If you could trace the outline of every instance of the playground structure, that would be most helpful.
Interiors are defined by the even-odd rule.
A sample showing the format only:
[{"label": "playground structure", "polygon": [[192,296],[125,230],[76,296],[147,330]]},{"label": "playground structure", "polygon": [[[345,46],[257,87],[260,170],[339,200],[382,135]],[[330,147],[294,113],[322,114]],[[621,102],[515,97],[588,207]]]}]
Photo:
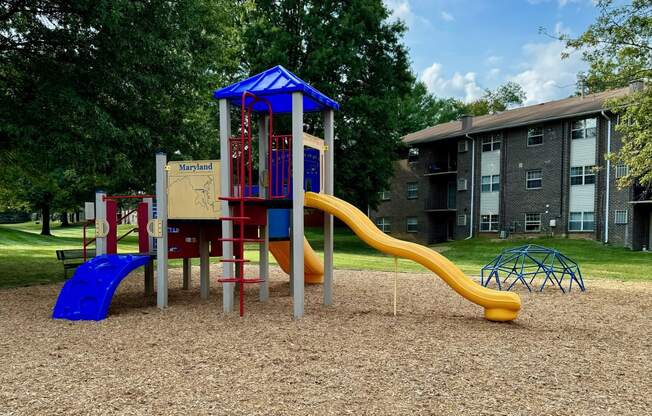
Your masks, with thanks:
[{"label": "playground structure", "polygon": [[[516,318],[521,306],[519,295],[492,290],[477,284],[445,257],[423,246],[395,239],[381,232],[366,215],[352,205],[333,196],[333,167],[334,113],[340,105],[318,91],[281,66],[277,66],[243,81],[216,91],[214,95],[219,103],[220,149],[221,161],[168,161],[165,153],[156,154],[156,200],[144,199],[138,215],[139,253],[128,255],[117,254],[116,213],[107,202],[113,199],[98,191],[95,206],[96,243],[97,257],[85,263],[64,286],[54,309],[53,317],[68,319],[103,319],[107,314],[113,292],[121,280],[133,269],[145,265],[145,291],[150,294],[154,285],[152,259],[156,259],[156,288],[157,306],[162,309],[168,307],[168,258],[184,258],[184,287],[189,276],[191,258],[200,258],[200,297],[209,297],[209,257],[221,257],[224,273],[217,281],[223,284],[222,301],[224,314],[235,310],[235,287],[239,288],[239,313],[244,314],[245,284],[258,284],[260,302],[269,298],[269,251],[273,254],[284,271],[289,274],[294,318],[299,319],[304,315],[304,285],[308,283],[323,284],[323,304],[333,304],[333,216],[340,218],[366,243],[387,254],[416,261],[435,273],[460,295],[484,308],[484,318],[494,321],[510,321]],[[304,238],[304,210],[307,206],[324,212],[324,253],[322,262]],[[324,140],[303,133],[305,112],[322,112]],[[245,276],[245,244],[257,244],[259,248],[258,276]],[[274,117],[280,114],[291,115],[291,134],[277,134],[274,130]],[[240,121],[237,135],[232,135],[231,106],[240,107]],[[257,139],[257,156],[252,153]]]},{"label": "playground structure", "polygon": [[507,286],[505,290],[510,291],[519,281],[532,293],[533,282],[537,279],[542,280],[538,283],[539,291],[543,291],[547,283],[557,286],[564,294],[566,291],[563,286],[564,277],[568,277],[569,283],[567,289],[570,293],[574,280],[581,291],[586,291],[579,265],[568,257],[556,250],[532,244],[504,250],[481,270],[481,284],[486,288],[490,282],[495,281],[498,290],[503,290],[503,286]]}]

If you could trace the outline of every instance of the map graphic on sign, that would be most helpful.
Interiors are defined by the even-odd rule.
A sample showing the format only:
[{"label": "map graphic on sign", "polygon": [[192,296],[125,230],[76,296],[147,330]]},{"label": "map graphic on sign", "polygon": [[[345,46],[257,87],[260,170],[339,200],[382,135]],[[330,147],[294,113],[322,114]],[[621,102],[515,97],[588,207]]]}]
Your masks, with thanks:
[{"label": "map graphic on sign", "polygon": [[220,205],[219,201],[220,189],[219,173],[220,167],[220,162],[215,160],[207,160],[203,161],[181,161],[168,163],[168,218],[173,219],[217,219],[220,215]]}]

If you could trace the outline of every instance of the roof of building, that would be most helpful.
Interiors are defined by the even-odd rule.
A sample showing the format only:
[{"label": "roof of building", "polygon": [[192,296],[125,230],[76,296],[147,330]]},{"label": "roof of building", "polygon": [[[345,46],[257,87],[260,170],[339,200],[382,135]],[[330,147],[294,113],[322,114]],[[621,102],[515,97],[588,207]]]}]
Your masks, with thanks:
[{"label": "roof of building", "polygon": [[564,118],[599,112],[605,109],[604,102],[609,99],[624,96],[629,92],[630,88],[626,87],[588,95],[583,97],[577,96],[509,110],[494,114],[472,117],[471,127],[463,130],[461,120],[440,124],[403,136],[402,140],[408,144],[418,144],[455,137],[467,134],[488,132],[496,130],[520,126]]},{"label": "roof of building", "polygon": [[[248,92],[252,93],[259,97],[263,97],[271,103],[274,113],[290,113],[292,109],[292,93],[297,92],[303,93],[303,112],[310,112],[321,111],[327,108],[339,110],[339,104],[310,85],[282,66],[278,65],[263,72],[241,81],[215,91],[214,99],[227,99],[232,105],[241,106],[243,93]],[[267,105],[260,100],[253,105],[254,111],[267,111]],[[253,98],[248,96],[245,104],[249,104]]]}]

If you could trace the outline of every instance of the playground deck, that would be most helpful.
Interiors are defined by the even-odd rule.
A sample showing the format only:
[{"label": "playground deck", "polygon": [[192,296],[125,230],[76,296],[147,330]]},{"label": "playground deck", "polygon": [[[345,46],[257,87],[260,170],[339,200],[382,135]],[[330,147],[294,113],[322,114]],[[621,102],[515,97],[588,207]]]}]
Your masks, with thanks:
[{"label": "playground deck", "polygon": [[[210,301],[200,302],[196,267],[191,291],[181,291],[180,270],[170,270],[170,312],[161,312],[142,298],[142,275],[128,277],[118,289],[109,320],[98,322],[53,321],[49,316],[61,284],[0,290],[1,317],[0,322],[0,414],[285,414],[495,414],[528,415],[646,414],[652,406],[652,390],[646,380],[652,379],[652,362],[649,323],[652,319],[652,283],[639,282],[626,283],[610,280],[588,280],[588,292],[562,295],[557,291],[523,295],[523,311],[512,325],[484,321],[479,307],[454,294],[442,281],[430,273],[399,275],[398,317],[392,317],[393,273],[337,270],[335,274],[335,309],[321,306],[321,287],[306,286],[306,317],[299,322],[291,322],[287,280],[279,268],[272,267],[271,299],[266,305],[253,301],[257,287],[248,288],[248,310],[245,318],[220,316],[221,287],[214,282]],[[216,265],[212,276],[220,275]]]}]

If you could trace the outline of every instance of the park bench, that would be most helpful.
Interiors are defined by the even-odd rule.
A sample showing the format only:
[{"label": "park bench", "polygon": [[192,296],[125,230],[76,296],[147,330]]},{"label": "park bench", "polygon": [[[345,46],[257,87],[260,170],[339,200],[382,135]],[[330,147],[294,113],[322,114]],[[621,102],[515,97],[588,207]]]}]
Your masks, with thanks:
[{"label": "park bench", "polygon": [[[71,249],[67,250],[56,250],[57,261],[58,260],[62,262],[64,271],[64,278],[67,278],[67,271],[70,269],[75,269],[80,265],[84,263],[84,254],[83,250],[79,249]],[[96,256],[96,249],[87,249],[86,252],[86,258],[90,259]]]}]

